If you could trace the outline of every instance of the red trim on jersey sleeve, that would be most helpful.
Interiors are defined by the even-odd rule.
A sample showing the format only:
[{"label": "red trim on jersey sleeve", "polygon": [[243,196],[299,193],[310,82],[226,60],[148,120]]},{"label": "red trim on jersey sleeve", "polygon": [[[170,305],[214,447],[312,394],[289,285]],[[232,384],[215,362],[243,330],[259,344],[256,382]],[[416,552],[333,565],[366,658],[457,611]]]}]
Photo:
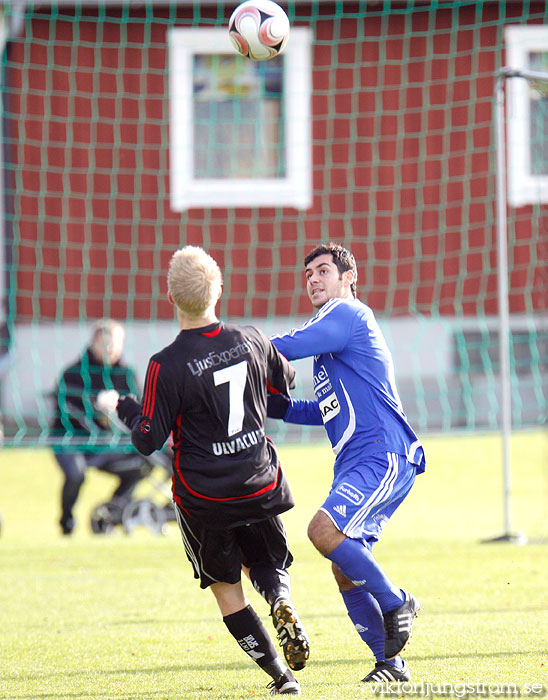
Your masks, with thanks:
[{"label": "red trim on jersey sleeve", "polygon": [[210,338],[216,337],[221,331],[222,328],[220,324],[217,329],[207,332],[201,333],[202,336]]},{"label": "red trim on jersey sleeve", "polygon": [[280,394],[281,392],[270,384],[270,383],[267,379],[267,391],[272,394]]},{"label": "red trim on jersey sleeve", "polygon": [[191,488],[183,477],[180,462],[180,453],[177,453],[175,463],[176,472],[181,482],[190,494],[198,498],[210,501],[219,502],[234,501],[257,497],[275,489],[279,481],[281,470],[281,466],[279,462],[275,480],[261,489],[253,493],[245,495],[232,497],[218,498],[210,497],[199,493]]},{"label": "red trim on jersey sleeve", "polygon": [[154,361],[151,361],[147,376],[143,406],[143,415],[149,418],[152,418],[154,412],[157,381],[160,365],[160,364]]},{"label": "red trim on jersey sleeve", "polygon": [[176,420],[176,429],[172,430],[173,444],[173,448],[176,449],[179,445],[181,441],[181,433],[182,413],[179,413]]}]

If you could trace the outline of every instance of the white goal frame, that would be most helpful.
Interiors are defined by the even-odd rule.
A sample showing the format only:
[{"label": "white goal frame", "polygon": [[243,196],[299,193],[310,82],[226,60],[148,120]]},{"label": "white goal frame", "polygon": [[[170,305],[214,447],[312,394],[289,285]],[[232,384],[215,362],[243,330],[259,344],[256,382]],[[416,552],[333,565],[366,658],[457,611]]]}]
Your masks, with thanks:
[{"label": "white goal frame", "polygon": [[503,517],[504,531],[502,535],[490,541],[502,541],[523,544],[528,541],[523,533],[511,531],[511,448],[510,441],[512,430],[512,411],[510,361],[510,326],[509,305],[507,225],[507,178],[505,116],[506,112],[505,97],[505,88],[509,79],[523,79],[529,82],[548,82],[548,73],[503,67],[496,74],[496,176],[497,265],[498,271],[498,310],[499,332],[501,409],[502,460],[503,482]]}]

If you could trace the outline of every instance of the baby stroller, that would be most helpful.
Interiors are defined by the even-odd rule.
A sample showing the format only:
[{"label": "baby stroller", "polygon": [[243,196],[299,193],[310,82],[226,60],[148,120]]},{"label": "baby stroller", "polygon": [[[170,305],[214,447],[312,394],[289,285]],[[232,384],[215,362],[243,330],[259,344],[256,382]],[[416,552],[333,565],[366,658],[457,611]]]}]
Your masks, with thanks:
[{"label": "baby stroller", "polygon": [[[136,465],[142,475],[137,486],[141,493],[143,484],[147,484],[151,487],[148,494],[139,498],[132,497],[130,501],[113,498],[96,506],[91,513],[90,524],[94,534],[110,534],[116,526],[121,525],[126,533],[130,535],[137,526],[146,526],[152,533],[161,534],[165,532],[167,522],[175,520],[175,514],[171,501],[171,491],[169,483],[172,475],[170,448],[166,447],[147,456],[135,452],[132,467],[135,471]],[[96,410],[101,412],[111,427],[111,433],[118,436],[117,446],[128,446],[130,442],[128,428],[117,417],[113,408],[101,407],[97,401],[94,406]],[[78,421],[79,425],[95,427],[81,407],[66,399],[64,409],[71,420]],[[57,405],[57,393],[53,392],[47,396],[55,400]],[[99,392],[98,400],[101,393],[119,395],[114,391]],[[160,503],[157,497],[157,493],[162,496]],[[114,400],[110,395],[109,400]]]},{"label": "baby stroller", "polygon": [[125,533],[129,535],[139,526],[144,526],[151,532],[155,534],[165,534],[167,523],[176,519],[171,500],[171,491],[170,487],[172,472],[170,451],[163,450],[155,452],[149,456],[140,455],[146,463],[145,475],[139,485],[140,492],[144,483],[150,487],[148,493],[132,500],[123,506],[112,500],[98,505],[93,509],[90,520],[91,528],[95,534],[111,534],[116,526],[121,525]]}]

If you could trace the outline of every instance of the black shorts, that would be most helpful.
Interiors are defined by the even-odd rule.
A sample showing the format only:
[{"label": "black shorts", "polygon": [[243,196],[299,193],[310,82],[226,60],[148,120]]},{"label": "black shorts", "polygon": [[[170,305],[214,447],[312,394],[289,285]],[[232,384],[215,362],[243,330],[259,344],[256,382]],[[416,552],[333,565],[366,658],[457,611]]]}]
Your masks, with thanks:
[{"label": "black shorts", "polygon": [[228,529],[218,530],[208,529],[203,523],[191,518],[175,504],[176,514],[187,556],[194,569],[194,577],[200,580],[200,587],[204,589],[214,583],[223,582],[233,584],[241,580],[241,565],[251,568],[258,565],[282,569],[287,569],[293,561],[282,522],[279,516],[255,523]]}]

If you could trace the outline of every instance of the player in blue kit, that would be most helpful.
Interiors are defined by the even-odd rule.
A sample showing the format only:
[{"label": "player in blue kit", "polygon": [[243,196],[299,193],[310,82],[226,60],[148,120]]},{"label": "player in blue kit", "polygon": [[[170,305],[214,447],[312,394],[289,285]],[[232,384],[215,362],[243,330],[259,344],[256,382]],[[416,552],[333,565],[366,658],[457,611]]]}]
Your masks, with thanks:
[{"label": "player in blue kit", "polygon": [[305,259],[307,293],[318,313],[300,328],[271,338],[274,345],[289,361],[314,355],[314,388],[316,401],[300,400],[281,395],[269,396],[268,415],[290,423],[324,425],[336,456],[332,488],[327,498],[310,523],[307,535],[320,553],[332,561],[333,572],[350,617],[362,639],[371,648],[376,659],[375,668],[362,680],[366,682],[406,681],[410,679],[409,669],[400,655],[410,636],[414,619],[421,606],[416,598],[392,583],[371,552],[385,524],[410,491],[417,475],[425,470],[425,458],[422,446],[404,414],[396,388],[392,357],[372,310],[356,298],[357,269],[353,255],[340,245],[329,244],[316,248]]}]

